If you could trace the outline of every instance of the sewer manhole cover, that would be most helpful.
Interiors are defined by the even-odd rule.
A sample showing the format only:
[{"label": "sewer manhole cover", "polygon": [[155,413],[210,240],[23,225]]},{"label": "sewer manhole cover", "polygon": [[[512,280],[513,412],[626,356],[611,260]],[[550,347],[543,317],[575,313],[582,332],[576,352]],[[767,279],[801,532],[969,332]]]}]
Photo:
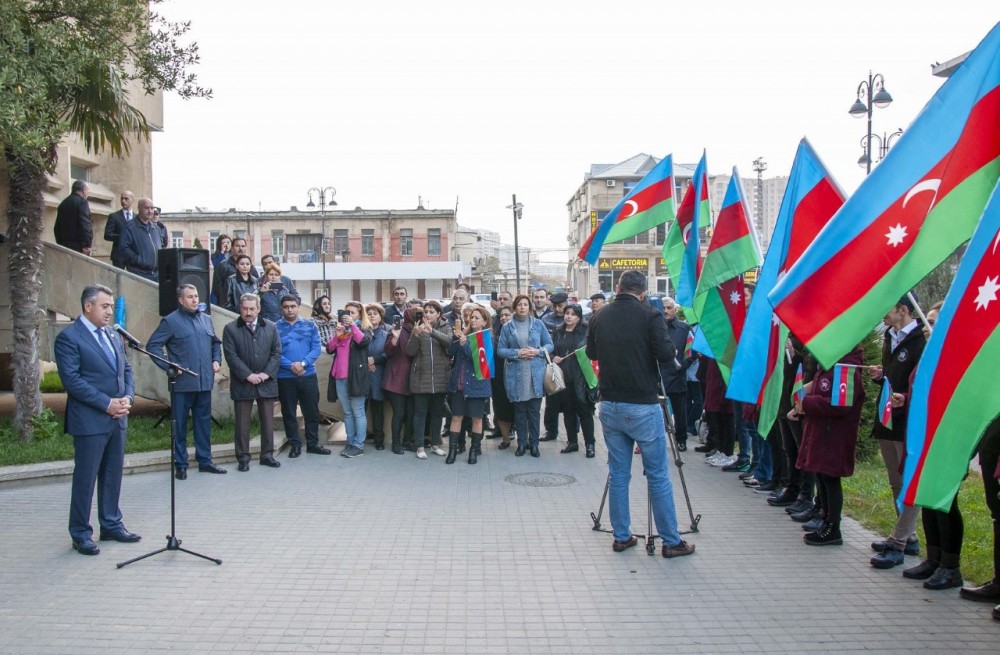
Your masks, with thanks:
[{"label": "sewer manhole cover", "polygon": [[563,486],[575,483],[577,479],[571,475],[543,472],[533,472],[508,475],[505,479],[506,482],[522,486],[533,487],[552,487]]}]

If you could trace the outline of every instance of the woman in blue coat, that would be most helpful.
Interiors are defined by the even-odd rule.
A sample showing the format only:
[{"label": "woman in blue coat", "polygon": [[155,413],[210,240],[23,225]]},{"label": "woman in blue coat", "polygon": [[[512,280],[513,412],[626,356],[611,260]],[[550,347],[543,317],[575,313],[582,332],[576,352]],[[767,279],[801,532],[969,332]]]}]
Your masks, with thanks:
[{"label": "woman in blue coat", "polygon": [[475,366],[468,345],[470,335],[483,330],[491,325],[489,314],[483,306],[477,306],[470,311],[465,331],[460,331],[456,325],[454,340],[449,348],[449,354],[454,360],[449,387],[449,402],[452,413],[449,435],[449,451],[445,463],[453,464],[457,455],[462,421],[465,416],[470,416],[472,425],[470,435],[472,443],[469,449],[468,464],[476,464],[478,456],[481,452],[481,442],[483,438],[483,420],[486,402],[492,395],[492,387],[490,378],[479,380],[475,374]]},{"label": "woman in blue coat", "polygon": [[531,302],[527,295],[519,294],[514,300],[514,317],[502,329],[497,355],[505,361],[505,390],[515,409],[515,421],[518,443],[515,456],[523,456],[528,446],[533,457],[540,457],[538,448],[541,400],[544,394],[543,381],[546,364],[546,353],[551,353],[553,346],[548,330],[542,322],[531,315]]},{"label": "woman in blue coat", "polygon": [[388,358],[385,351],[386,344],[389,333],[388,326],[383,322],[384,314],[384,308],[378,303],[372,303],[365,306],[365,312],[372,326],[372,334],[367,351],[371,385],[368,401],[372,416],[372,428],[375,450],[384,450],[384,405],[385,395],[382,387],[385,367]]}]

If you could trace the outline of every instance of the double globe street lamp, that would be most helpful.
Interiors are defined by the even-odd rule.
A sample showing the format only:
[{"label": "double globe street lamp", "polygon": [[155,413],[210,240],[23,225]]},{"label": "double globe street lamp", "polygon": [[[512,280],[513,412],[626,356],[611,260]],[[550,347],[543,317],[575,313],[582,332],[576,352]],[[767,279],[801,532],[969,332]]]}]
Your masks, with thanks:
[{"label": "double globe street lamp", "polygon": [[[866,174],[870,174],[872,163],[871,157],[873,137],[879,137],[872,134],[872,115],[874,107],[885,108],[894,100],[884,87],[884,77],[880,74],[869,73],[868,79],[861,82],[858,87],[856,100],[850,108],[848,113],[858,118],[867,116],[867,133],[862,142],[864,150],[863,156],[859,159],[858,163],[866,168]],[[878,162],[889,148],[892,137],[882,137],[880,141],[880,156]]]},{"label": "double globe street lamp", "polygon": [[313,194],[317,194],[321,213],[321,246],[322,268],[322,279],[324,295],[329,295],[329,290],[327,286],[326,263],[327,244],[326,237],[326,221],[325,210],[327,206],[333,207],[337,205],[334,199],[337,192],[335,188],[331,186],[321,187],[312,188],[308,190],[308,202],[306,206],[309,208],[317,207],[313,200]]}]

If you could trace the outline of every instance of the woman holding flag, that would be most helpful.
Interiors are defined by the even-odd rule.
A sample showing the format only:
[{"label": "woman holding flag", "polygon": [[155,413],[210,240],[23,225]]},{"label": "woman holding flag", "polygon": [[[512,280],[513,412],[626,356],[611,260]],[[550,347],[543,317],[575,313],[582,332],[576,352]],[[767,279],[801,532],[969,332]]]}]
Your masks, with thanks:
[{"label": "woman holding flag", "polygon": [[833,370],[822,371],[794,397],[794,412],[802,417],[803,433],[797,464],[802,469],[816,474],[819,493],[825,513],[824,522],[818,531],[807,533],[804,537],[805,544],[818,546],[843,544],[840,527],[843,498],[841,479],[853,475],[855,462],[855,452],[863,402],[865,394],[861,380],[862,350],[860,345],[843,357]]},{"label": "woman holding flag", "polygon": [[456,334],[447,353],[454,358],[449,387],[449,402],[452,413],[449,435],[449,448],[445,464],[453,464],[457,456],[460,432],[464,417],[469,416],[471,420],[470,445],[468,457],[468,464],[476,464],[483,439],[483,419],[486,402],[492,395],[491,375],[494,367],[493,344],[490,328],[491,322],[488,312],[484,307],[477,305],[469,310],[464,331],[460,331],[456,325]]},{"label": "woman holding flag", "polygon": [[[553,362],[559,365],[563,372],[566,388],[560,392],[559,405],[563,414],[568,440],[567,446],[560,451],[563,454],[579,452],[577,424],[582,428],[587,458],[593,458],[595,453],[594,418],[595,403],[590,399],[590,385],[576,353],[586,348],[587,329],[583,322],[583,311],[579,305],[571,304],[564,309],[563,324],[553,332]],[[591,367],[590,361],[586,360],[585,365]]]}]

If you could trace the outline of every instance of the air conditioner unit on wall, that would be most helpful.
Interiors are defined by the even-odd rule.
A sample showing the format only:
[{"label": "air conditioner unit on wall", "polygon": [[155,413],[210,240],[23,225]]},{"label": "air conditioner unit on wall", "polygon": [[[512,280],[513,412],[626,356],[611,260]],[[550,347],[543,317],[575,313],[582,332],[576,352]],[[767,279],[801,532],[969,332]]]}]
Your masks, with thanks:
[{"label": "air conditioner unit on wall", "polygon": [[616,185],[616,180],[612,179],[608,179],[607,181],[606,179],[606,187],[611,188],[615,187]]}]

